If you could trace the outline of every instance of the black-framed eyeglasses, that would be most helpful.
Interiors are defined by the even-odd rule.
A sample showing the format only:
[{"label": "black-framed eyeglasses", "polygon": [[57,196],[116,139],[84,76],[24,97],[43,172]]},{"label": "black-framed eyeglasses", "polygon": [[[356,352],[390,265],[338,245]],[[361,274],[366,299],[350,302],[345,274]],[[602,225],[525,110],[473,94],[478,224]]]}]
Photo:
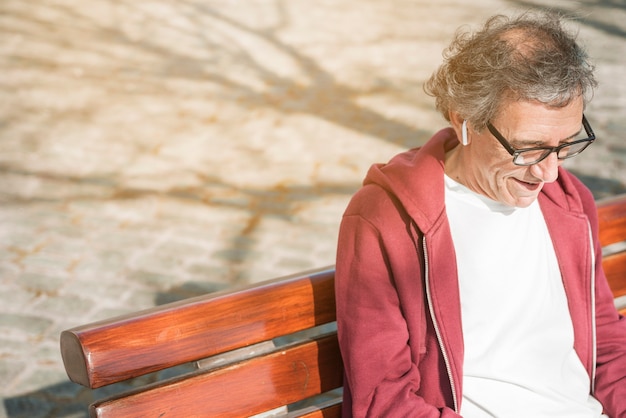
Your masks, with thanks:
[{"label": "black-framed eyeglasses", "polygon": [[528,166],[536,164],[548,157],[552,152],[556,152],[558,160],[564,160],[576,156],[585,150],[589,145],[595,141],[595,134],[583,113],[582,121],[583,127],[588,137],[583,139],[573,141],[562,144],[556,147],[538,147],[518,149],[513,148],[511,145],[490,122],[487,122],[487,127],[490,132],[513,157],[513,164],[520,166]]}]

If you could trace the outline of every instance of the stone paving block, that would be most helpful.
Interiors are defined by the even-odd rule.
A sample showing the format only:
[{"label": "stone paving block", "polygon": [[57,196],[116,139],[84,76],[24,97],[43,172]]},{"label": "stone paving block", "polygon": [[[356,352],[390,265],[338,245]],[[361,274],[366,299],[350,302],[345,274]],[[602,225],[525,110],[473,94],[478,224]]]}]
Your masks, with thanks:
[{"label": "stone paving block", "polygon": [[19,314],[21,313],[8,313],[0,312],[0,330],[2,330],[5,336],[15,336],[13,335],[25,336],[29,338],[41,336],[52,323],[52,320],[29,313]]},{"label": "stone paving block", "polygon": [[29,305],[36,298],[37,293],[22,287],[18,284],[18,277],[8,277],[4,274],[3,276],[8,282],[0,281],[0,298],[1,302],[0,311],[5,313],[14,312],[19,312]]},{"label": "stone paving block", "polygon": [[51,392],[56,392],[56,390],[50,390],[49,387],[53,386],[67,378],[66,374],[58,368],[50,369],[52,368],[44,368],[40,366],[31,369],[31,373],[22,379],[20,386],[21,390],[28,392],[40,392],[43,394],[47,394]]},{"label": "stone paving block", "polygon": [[127,278],[131,281],[141,283],[152,289],[164,289],[168,287],[170,283],[176,280],[177,277],[166,274],[158,273],[160,265],[155,266],[155,271],[138,270],[130,272]]},{"label": "stone paving block", "polygon": [[[26,366],[26,359],[20,359],[16,352],[8,353],[6,352],[4,347],[0,352],[0,379],[3,383],[0,393],[7,394],[10,389],[15,390],[11,386],[16,379],[24,370]],[[4,340],[3,338],[2,342],[8,345],[13,345],[16,343],[9,340]]]},{"label": "stone paving block", "polygon": [[[130,256],[129,251],[119,247],[112,249],[101,249],[90,247],[90,252],[81,258],[72,270],[73,276],[80,280],[83,278],[87,281],[95,279],[105,281],[112,278],[118,277],[124,273],[128,266],[128,260]],[[97,282],[94,284],[98,285],[101,284]]]},{"label": "stone paving block", "polygon": [[206,282],[219,286],[228,285],[229,281],[228,274],[228,268],[226,264],[222,262],[216,262],[207,257],[208,258],[193,262],[186,266],[186,274],[189,279],[193,281]]},{"label": "stone paving block", "polygon": [[124,276],[108,274],[107,269],[90,269],[82,274],[78,274],[73,280],[67,282],[60,295],[63,297],[75,297],[89,301],[93,304],[103,300],[114,300],[118,299],[127,292],[132,284],[127,281]]},{"label": "stone paving block", "polygon": [[65,315],[69,312],[88,312],[91,305],[92,305],[92,301],[73,295],[53,295],[55,296],[50,296],[33,305],[33,309],[45,313],[46,316],[60,316]]},{"label": "stone paving block", "polygon": [[[56,264],[54,258],[51,258],[44,261],[44,268],[40,269],[41,265],[38,260],[28,260],[23,263],[28,269],[34,272],[22,274],[19,276],[16,284],[20,287],[34,294],[42,294],[55,295],[62,286],[66,279],[66,275],[55,275],[55,271],[63,271],[63,269],[56,270],[52,267]],[[45,274],[40,274],[35,272],[41,269],[47,273]]]}]

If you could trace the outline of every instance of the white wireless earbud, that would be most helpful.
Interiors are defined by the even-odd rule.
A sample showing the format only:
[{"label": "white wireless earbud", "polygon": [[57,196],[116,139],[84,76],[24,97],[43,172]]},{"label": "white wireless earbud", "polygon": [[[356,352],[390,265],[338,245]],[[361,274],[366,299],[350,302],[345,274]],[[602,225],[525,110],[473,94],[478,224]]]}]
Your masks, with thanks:
[{"label": "white wireless earbud", "polygon": [[467,124],[467,120],[464,120],[462,124],[462,145],[466,146],[467,144],[468,146],[468,141]]}]

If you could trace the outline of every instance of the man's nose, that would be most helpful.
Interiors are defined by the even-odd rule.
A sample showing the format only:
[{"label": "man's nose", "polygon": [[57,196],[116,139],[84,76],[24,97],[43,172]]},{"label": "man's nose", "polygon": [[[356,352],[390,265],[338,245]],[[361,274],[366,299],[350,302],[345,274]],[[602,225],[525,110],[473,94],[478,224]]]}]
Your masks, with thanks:
[{"label": "man's nose", "polygon": [[536,177],[546,183],[554,182],[558,176],[558,168],[561,164],[562,161],[558,159],[556,152],[553,152],[540,162],[531,166],[531,173]]}]

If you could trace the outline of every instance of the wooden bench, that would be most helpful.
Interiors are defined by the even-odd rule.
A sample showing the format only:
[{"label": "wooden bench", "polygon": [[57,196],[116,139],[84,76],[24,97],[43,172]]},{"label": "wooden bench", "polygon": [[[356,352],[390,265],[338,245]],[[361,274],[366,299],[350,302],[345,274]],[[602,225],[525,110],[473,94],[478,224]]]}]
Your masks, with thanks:
[{"label": "wooden bench", "polygon": [[600,232],[600,241],[603,247],[603,267],[614,296],[616,307],[622,315],[626,316],[626,194],[608,198],[597,202]]},{"label": "wooden bench", "polygon": [[[202,296],[63,331],[61,335],[61,350],[66,370],[71,380],[92,389],[182,365],[196,365],[191,371],[97,401],[90,406],[90,416],[95,417],[183,417],[212,416],[235,417],[260,415],[270,416],[340,417],[342,377],[342,363],[336,336],[333,268],[329,268],[278,279],[235,290]],[[619,308],[626,314],[626,195],[599,202],[601,241],[605,250],[603,262]]]}]

